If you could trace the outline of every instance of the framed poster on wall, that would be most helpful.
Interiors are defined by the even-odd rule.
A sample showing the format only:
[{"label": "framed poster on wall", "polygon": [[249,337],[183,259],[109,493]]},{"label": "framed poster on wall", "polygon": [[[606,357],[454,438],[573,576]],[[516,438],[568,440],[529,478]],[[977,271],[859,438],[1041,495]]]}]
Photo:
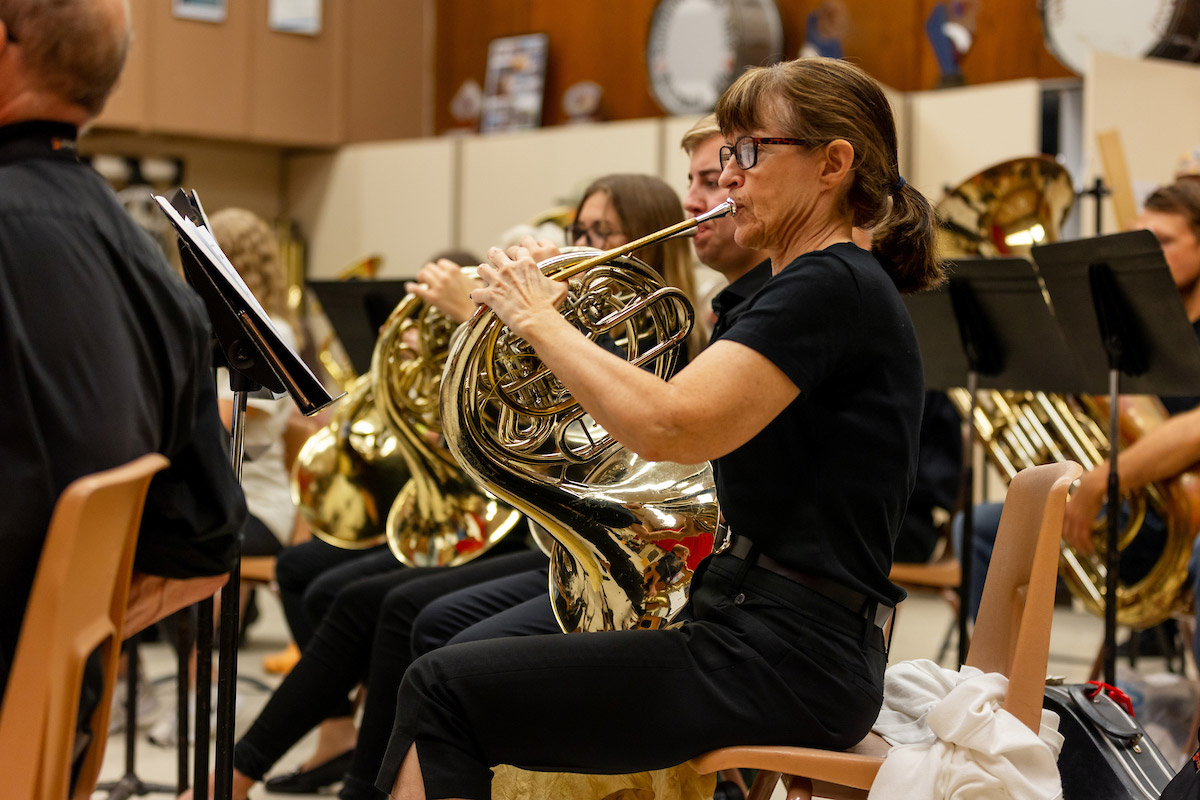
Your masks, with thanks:
[{"label": "framed poster on wall", "polygon": [[489,46],[485,87],[481,116],[481,133],[539,128],[541,122],[548,40],[547,34],[540,33],[493,39]]}]

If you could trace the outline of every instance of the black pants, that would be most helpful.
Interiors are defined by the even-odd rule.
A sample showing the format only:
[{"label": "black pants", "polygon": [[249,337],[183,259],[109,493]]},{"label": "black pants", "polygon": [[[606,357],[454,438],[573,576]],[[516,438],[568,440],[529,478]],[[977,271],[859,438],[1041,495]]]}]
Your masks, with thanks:
[{"label": "black pants", "polygon": [[410,666],[399,691],[397,719],[376,786],[389,791],[410,746],[415,742],[428,798],[490,798],[491,766],[502,763],[538,770],[625,773],[673,766],[710,749],[737,744],[780,744],[844,749],[868,733],[882,702],[882,682],[886,659],[882,634],[872,623],[807,588],[729,555],[712,557],[699,569],[690,607],[694,620],[678,629],[524,637],[452,645],[423,656]]},{"label": "black pants", "polygon": [[538,568],[499,578],[447,594],[428,604],[416,617],[411,636],[413,659],[447,644],[496,638],[554,633],[561,631],[553,612],[548,591],[548,562],[544,557]]},{"label": "black pants", "polygon": [[[345,705],[347,694],[360,683],[368,683],[367,704],[354,760],[367,759],[369,775],[373,776],[387,742],[394,711],[395,690],[411,658],[411,629],[417,614],[429,603],[447,592],[507,574],[524,571],[546,558],[538,552],[524,550],[503,557],[489,554],[470,564],[453,568],[407,568],[358,579],[341,590],[314,633],[301,658],[274,693],[234,751],[234,767],[248,776],[259,781],[273,764],[311,729]],[[372,725],[381,726],[373,757],[370,746]],[[370,713],[371,705],[382,701],[384,712]]]},{"label": "black pants", "polygon": [[363,550],[351,550],[336,547],[316,538],[285,549],[277,558],[276,575],[285,616],[294,640],[302,650],[307,646],[315,629],[339,590],[357,578],[396,570],[401,567],[385,545]]},{"label": "black pants", "polygon": [[248,515],[246,523],[242,533],[241,556],[269,556],[276,555],[284,549],[277,537],[271,531],[260,519],[253,515]]}]

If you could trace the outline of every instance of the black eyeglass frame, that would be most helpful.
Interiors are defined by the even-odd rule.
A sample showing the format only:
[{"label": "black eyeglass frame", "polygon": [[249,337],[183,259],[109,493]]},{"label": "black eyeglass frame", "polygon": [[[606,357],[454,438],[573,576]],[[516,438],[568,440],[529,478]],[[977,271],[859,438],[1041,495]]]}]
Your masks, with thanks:
[{"label": "black eyeglass frame", "polygon": [[[739,138],[731,145],[725,145],[720,148],[719,155],[719,161],[722,171],[732,157],[740,169],[749,170],[757,164],[758,148],[759,144],[778,145],[810,146],[810,142],[802,139],[783,137],[760,137],[744,136]],[[746,150],[749,150],[749,163],[743,163]]]},{"label": "black eyeglass frame", "polygon": [[[585,238],[589,246],[602,249],[610,237],[615,236],[622,235],[621,231],[608,231],[602,234],[595,227],[584,227],[576,222],[563,227],[567,240],[567,244],[573,245],[581,236]],[[594,243],[594,237],[599,238],[599,244]]]}]

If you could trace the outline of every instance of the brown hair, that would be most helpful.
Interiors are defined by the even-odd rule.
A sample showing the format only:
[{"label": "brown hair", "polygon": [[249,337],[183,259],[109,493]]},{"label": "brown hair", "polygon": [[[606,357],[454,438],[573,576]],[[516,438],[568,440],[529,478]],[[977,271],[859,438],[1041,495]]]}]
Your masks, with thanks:
[{"label": "brown hair", "polygon": [[218,244],[254,296],[269,314],[287,321],[299,338],[300,331],[287,300],[287,284],[280,258],[278,241],[270,226],[253,212],[239,208],[226,208],[210,216],[211,230]]},{"label": "brown hair", "polygon": [[715,113],[722,133],[747,132],[775,124],[782,128],[782,135],[802,139],[814,148],[842,138],[854,149],[853,175],[843,200],[855,227],[872,229],[874,251],[900,291],[909,292],[933,287],[943,280],[943,267],[934,250],[936,217],[925,196],[902,180],[898,170],[897,135],[891,108],[879,85],[861,69],[838,59],[808,58],[747,70],[721,98]]},{"label": "brown hair", "polygon": [[[682,205],[677,194],[667,183],[656,177],[640,174],[612,174],[597,179],[586,188],[576,208],[576,219],[588,197],[597,192],[606,194],[621,223],[622,230],[628,239],[632,241],[681,221],[685,218]],[[698,302],[693,279],[691,251],[687,239],[673,238],[638,250],[634,255],[648,264],[662,276],[666,284],[681,289],[694,307]],[[699,324],[695,324],[688,338],[689,356],[693,358],[703,349],[705,341]]]},{"label": "brown hair", "polygon": [[1178,214],[1186,218],[1189,227],[1197,238],[1200,238],[1200,181],[1185,177],[1172,184],[1162,186],[1155,190],[1145,201],[1144,210]]},{"label": "brown hair", "polygon": [[44,90],[48,91],[95,116],[101,111],[123,68],[132,35],[127,0],[121,3],[124,25],[117,25],[112,10],[96,0],[0,0],[0,15],[19,44],[34,81]]}]

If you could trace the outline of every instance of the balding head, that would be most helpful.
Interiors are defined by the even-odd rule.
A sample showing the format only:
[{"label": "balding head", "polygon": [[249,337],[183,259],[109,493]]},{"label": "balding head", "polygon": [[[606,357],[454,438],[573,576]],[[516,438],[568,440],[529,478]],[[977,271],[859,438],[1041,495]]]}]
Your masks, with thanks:
[{"label": "balding head", "polygon": [[10,39],[0,60],[5,65],[3,79],[10,83],[11,98],[16,97],[19,116],[27,116],[23,107],[32,104],[36,116],[40,107],[60,105],[78,110],[86,118],[95,117],[103,107],[123,67],[131,36],[128,0],[0,0],[0,19],[7,27]]}]

